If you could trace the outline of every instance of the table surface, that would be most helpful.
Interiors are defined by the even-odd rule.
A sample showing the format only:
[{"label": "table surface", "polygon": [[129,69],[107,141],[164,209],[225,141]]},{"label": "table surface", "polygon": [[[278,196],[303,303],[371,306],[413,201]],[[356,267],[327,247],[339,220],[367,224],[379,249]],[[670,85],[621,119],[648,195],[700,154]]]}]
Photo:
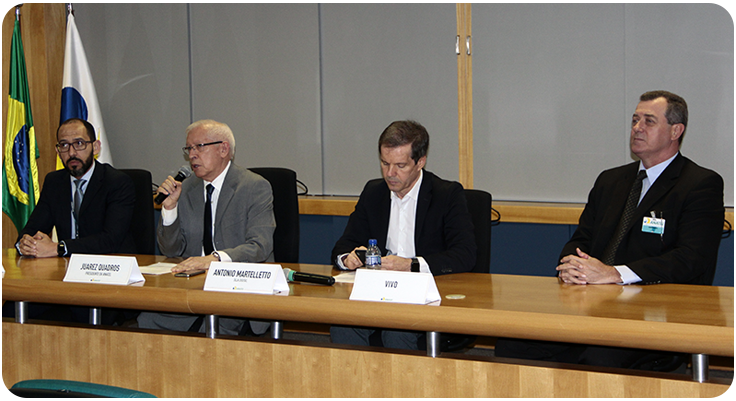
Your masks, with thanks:
[{"label": "table surface", "polygon": [[[62,282],[69,258],[41,259],[18,257],[14,249],[5,249],[1,261],[6,271],[3,281],[3,300],[44,302],[66,304],[244,317],[260,319],[353,325],[569,342],[728,356],[733,356],[734,288],[725,287],[665,284],[646,286],[591,285],[583,286],[560,284],[556,278],[546,277],[467,273],[439,276],[435,278],[442,299],[441,306],[349,301],[352,284],[338,283],[332,286],[290,283],[289,296],[242,294],[202,291],[206,275],[178,279],[171,274],[147,276],[144,285],[119,286]],[[340,273],[330,266],[302,264],[281,264],[294,270],[331,275]],[[150,255],[137,255],[138,265],[143,266],[162,261],[173,262],[180,260]],[[447,299],[450,294],[464,294],[464,299]]]}]

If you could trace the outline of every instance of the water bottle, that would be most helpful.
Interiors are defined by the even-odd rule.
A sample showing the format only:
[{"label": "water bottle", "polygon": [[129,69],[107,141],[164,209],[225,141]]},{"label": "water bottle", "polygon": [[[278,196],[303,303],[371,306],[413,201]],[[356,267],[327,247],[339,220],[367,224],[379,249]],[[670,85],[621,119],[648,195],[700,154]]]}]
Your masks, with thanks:
[{"label": "water bottle", "polygon": [[380,250],[377,245],[377,239],[370,239],[368,247],[366,251],[366,259],[365,266],[369,269],[381,269],[381,254]]}]

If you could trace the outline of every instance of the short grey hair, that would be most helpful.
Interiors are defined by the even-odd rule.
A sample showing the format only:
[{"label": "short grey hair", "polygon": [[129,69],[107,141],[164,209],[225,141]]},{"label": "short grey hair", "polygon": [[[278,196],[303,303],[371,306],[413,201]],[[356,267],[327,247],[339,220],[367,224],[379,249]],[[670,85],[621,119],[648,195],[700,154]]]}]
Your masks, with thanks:
[{"label": "short grey hair", "polygon": [[234,160],[236,144],[233,132],[227,124],[208,119],[197,121],[191,124],[186,128],[185,133],[188,136],[191,131],[202,126],[212,138],[219,141],[220,140],[229,144],[229,156],[230,160]]}]

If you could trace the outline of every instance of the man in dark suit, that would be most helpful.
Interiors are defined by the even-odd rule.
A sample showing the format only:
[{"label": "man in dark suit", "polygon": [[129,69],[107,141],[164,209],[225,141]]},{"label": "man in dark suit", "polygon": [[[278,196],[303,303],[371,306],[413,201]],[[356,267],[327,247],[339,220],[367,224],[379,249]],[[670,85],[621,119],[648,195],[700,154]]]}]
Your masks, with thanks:
[{"label": "man in dark suit", "polygon": [[[681,97],[666,91],[656,91],[643,94],[632,118],[630,150],[640,161],[606,171],[600,174],[591,192],[575,233],[563,248],[557,270],[560,281],[569,284],[646,284],[669,283],[711,285],[713,281],[724,218],[723,193],[723,179],[715,172],[701,167],[679,153],[688,118],[687,104]],[[526,342],[524,353],[534,359],[546,359],[618,367],[639,367],[642,360],[657,360],[649,352],[615,348],[574,346],[550,344],[540,348]],[[513,356],[504,341],[496,349],[497,356]]]},{"label": "man in dark suit", "polygon": [[[364,249],[369,239],[376,239],[379,247],[386,255],[381,258],[381,268],[387,270],[427,272],[437,275],[471,271],[475,264],[476,246],[472,222],[462,186],[458,183],[444,180],[423,169],[426,163],[429,139],[426,129],[414,121],[397,121],[386,127],[379,140],[379,151],[383,178],[369,181],[364,188],[342,236],[337,242],[332,253],[332,259],[340,269],[354,270],[364,265],[354,251]],[[369,345],[368,338],[375,330],[346,327],[331,327],[332,342],[359,345]],[[381,337],[385,346],[394,348],[417,349],[417,340],[420,334],[415,332],[383,330]]]},{"label": "man in dark suit", "polygon": [[[94,127],[85,120],[73,118],[62,123],[57,130],[57,140],[56,149],[65,169],[51,172],[46,176],[39,200],[26,225],[19,235],[16,245],[18,252],[25,257],[45,257],[68,256],[74,253],[98,254],[121,253],[135,253],[135,246],[130,228],[135,202],[135,194],[132,180],[128,175],[117,170],[108,164],[99,163],[93,157],[99,153],[101,143],[96,138]],[[81,322],[89,322],[89,308],[40,304],[30,304],[28,315],[33,318]],[[118,310],[103,310],[102,324],[111,324],[117,319],[125,319],[127,315]],[[12,303],[5,303],[2,316],[13,316]],[[52,241],[51,233],[55,226],[59,243]]]},{"label": "man in dark suit", "polygon": [[[96,138],[93,126],[85,120],[73,118],[62,123],[57,131],[57,151],[65,168],[48,174],[45,179],[40,198],[25,227],[19,234],[16,246],[21,255],[39,257],[67,256],[73,253],[103,254],[112,253],[135,253],[135,246],[129,230],[135,203],[135,195],[132,178],[107,164],[98,163],[93,157],[99,153],[101,144]],[[52,227],[56,227],[58,244],[50,238]],[[75,201],[79,203],[78,210],[74,210]],[[77,195],[77,184],[81,192]]]},{"label": "man in dark suit", "polygon": [[[195,176],[179,183],[169,176],[159,189],[168,196],[162,203],[161,221],[158,227],[157,236],[159,247],[162,253],[169,257],[186,257],[184,261],[172,268],[172,272],[179,272],[208,269],[211,262],[273,262],[273,234],[275,230],[272,189],[269,182],[259,175],[232,163],[235,153],[235,139],[230,127],[226,124],[210,120],[200,120],[190,125],[186,130],[186,145],[183,150],[189,161]],[[139,327],[183,331],[204,329],[197,316],[193,315],[143,312],[138,318]],[[219,318],[220,332],[224,334],[239,334],[243,328],[245,320],[241,319]],[[250,321],[250,329],[256,334],[263,334],[268,328],[270,323]],[[208,212],[210,221],[206,223]]]}]

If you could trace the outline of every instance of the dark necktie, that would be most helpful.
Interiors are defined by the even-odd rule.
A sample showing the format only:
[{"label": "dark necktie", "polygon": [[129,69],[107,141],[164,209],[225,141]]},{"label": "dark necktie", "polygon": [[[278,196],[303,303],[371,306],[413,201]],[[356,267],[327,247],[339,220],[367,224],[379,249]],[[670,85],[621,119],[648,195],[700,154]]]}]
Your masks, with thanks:
[{"label": "dark necktie", "polygon": [[81,205],[83,198],[83,190],[82,188],[86,180],[78,179],[74,181],[76,188],[74,198],[74,208],[73,212],[75,223],[75,233],[74,231],[75,238],[79,238],[78,226],[79,228],[79,213]]},{"label": "dark necktie", "polygon": [[212,236],[212,218],[211,197],[214,187],[209,183],[206,188],[207,192],[204,215],[204,225],[203,246],[205,255],[210,255],[214,250]]},{"label": "dark necktie", "polygon": [[641,194],[642,184],[643,179],[647,177],[645,170],[640,170],[634,182],[628,197],[626,203],[621,219],[610,241],[607,246],[601,259],[602,262],[607,265],[613,265],[616,252],[625,234],[631,226],[633,214],[638,204],[639,198]]}]

